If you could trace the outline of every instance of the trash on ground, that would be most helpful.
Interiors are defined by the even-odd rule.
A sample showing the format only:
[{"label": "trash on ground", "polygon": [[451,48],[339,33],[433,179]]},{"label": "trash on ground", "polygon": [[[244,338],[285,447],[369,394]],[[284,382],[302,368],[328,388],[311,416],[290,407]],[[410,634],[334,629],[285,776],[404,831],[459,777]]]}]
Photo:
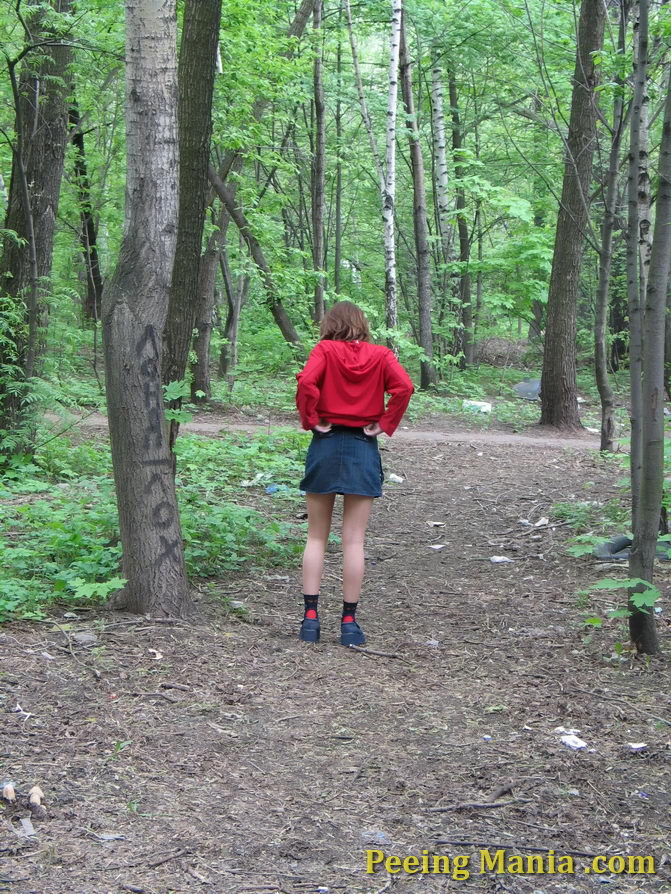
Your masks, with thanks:
[{"label": "trash on ground", "polygon": [[428,548],[438,551],[438,550],[442,550],[447,544],[430,544],[432,545],[428,545]]},{"label": "trash on ground", "polygon": [[444,527],[446,523],[438,521],[427,521],[426,524],[432,527]]},{"label": "trash on ground", "polygon": [[628,746],[631,752],[640,752],[644,750],[648,747],[647,743],[627,743]]},{"label": "trash on ground", "polygon": [[[632,539],[626,535],[622,535],[596,545],[593,550],[593,555],[600,560],[611,561],[625,561],[629,559],[630,555],[630,549],[632,545]],[[669,544],[665,541],[657,542],[656,553],[656,558],[663,561],[669,561]]]},{"label": "trash on ground", "polygon": [[33,826],[31,819],[26,817],[20,819],[21,829],[19,832],[17,829],[17,834],[21,837],[28,837],[33,836],[37,834]]},{"label": "trash on ground", "polygon": [[488,414],[492,412],[492,406],[491,402],[470,400],[462,400],[462,408],[468,410],[479,413]]},{"label": "trash on ground", "polygon": [[388,481],[390,482],[397,483],[403,483],[404,479],[400,476],[395,474],[396,473],[390,473],[388,477]]},{"label": "trash on ground", "polygon": [[279,492],[289,491],[288,485],[284,484],[271,484],[265,487],[265,493],[270,495]]},{"label": "trash on ground", "polygon": [[542,517],[533,525],[537,528],[543,526],[547,526],[549,523],[549,518],[547,517]]},{"label": "trash on ground", "polygon": [[252,487],[263,483],[270,476],[266,473],[259,472],[251,479],[242,480],[240,483],[242,487]]},{"label": "trash on ground", "polygon": [[525,379],[521,382],[513,386],[513,389],[520,398],[527,400],[537,400],[540,396],[541,380],[532,378],[528,379]]},{"label": "trash on ground", "polygon": [[555,728],[554,732],[560,735],[560,742],[572,750],[581,750],[587,747],[587,743],[579,738],[577,734],[581,732],[579,729],[570,728],[568,729],[560,725],[559,727]]},{"label": "trash on ground", "polygon": [[490,562],[494,564],[501,564],[512,563],[515,561],[509,557],[503,556],[495,556],[490,556]]},{"label": "trash on ground", "polygon": [[12,802],[16,800],[16,795],[13,783],[10,780],[3,785],[2,792],[2,798],[7,801]]}]

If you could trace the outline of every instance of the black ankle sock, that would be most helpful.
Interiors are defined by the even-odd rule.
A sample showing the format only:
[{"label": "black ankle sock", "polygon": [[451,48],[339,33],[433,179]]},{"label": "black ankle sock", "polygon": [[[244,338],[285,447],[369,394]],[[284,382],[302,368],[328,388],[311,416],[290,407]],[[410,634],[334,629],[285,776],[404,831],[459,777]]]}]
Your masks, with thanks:
[{"label": "black ankle sock", "polygon": [[315,617],[317,616],[318,608],[318,603],[319,595],[304,595],[305,613],[307,616],[308,611],[315,611]]},{"label": "black ankle sock", "polygon": [[358,602],[353,603],[344,601],[343,604],[343,611],[342,616],[343,620],[347,618],[353,621],[356,620],[356,611],[358,606]]}]

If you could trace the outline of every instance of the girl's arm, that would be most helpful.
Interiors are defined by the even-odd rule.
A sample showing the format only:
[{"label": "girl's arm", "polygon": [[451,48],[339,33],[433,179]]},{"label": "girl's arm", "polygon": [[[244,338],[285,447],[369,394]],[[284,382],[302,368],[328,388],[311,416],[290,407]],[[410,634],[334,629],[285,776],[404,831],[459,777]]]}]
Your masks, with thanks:
[{"label": "girl's arm", "polygon": [[407,407],[414,389],[412,382],[408,374],[390,349],[387,356],[385,369],[384,384],[385,390],[390,396],[385,412],[378,422],[381,428],[389,437],[396,430]]},{"label": "girl's arm", "polygon": [[321,421],[316,409],[320,398],[320,389],[325,369],[325,357],[319,342],[312,351],[304,368],[296,377],[298,383],[296,395],[296,404],[300,417],[302,427],[306,430],[311,430]]}]

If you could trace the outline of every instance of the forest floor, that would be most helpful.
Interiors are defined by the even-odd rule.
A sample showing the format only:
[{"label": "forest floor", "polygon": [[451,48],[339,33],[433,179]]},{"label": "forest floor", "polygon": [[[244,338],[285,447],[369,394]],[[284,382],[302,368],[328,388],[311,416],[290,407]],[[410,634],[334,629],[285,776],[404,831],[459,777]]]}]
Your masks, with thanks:
[{"label": "forest floor", "polygon": [[[646,662],[614,647],[627,633],[621,620],[586,629],[586,615],[603,615],[619,599],[603,589],[588,598],[577,593],[604,576],[604,568],[589,557],[570,558],[565,551],[571,528],[552,519],[553,503],[615,500],[622,469],[598,456],[592,435],[565,440],[540,432],[458,431],[449,419],[406,429],[382,445],[385,472],[402,476],[375,506],[367,547],[367,574],[360,619],[368,637],[367,654],[338,644],[340,603],[338,547],[330,545],[321,605],[322,642],[311,646],[296,638],[302,608],[297,567],[253,577],[240,573],[220,582],[220,595],[245,603],[244,617],[229,613],[214,597],[197,596],[197,612],[189,623],[163,623],[100,610],[56,613],[41,623],[16,622],[0,630],[1,771],[16,783],[20,805],[5,807],[0,820],[0,890],[20,894],[76,894],[202,892],[229,894],[405,892],[653,892],[671,890],[671,712],[668,603],[659,617],[664,656]],[[366,873],[366,853],[374,850],[389,855],[447,854],[449,873]],[[598,855],[654,856],[656,875],[597,874],[591,861]],[[44,790],[47,813],[26,828],[25,796],[34,783]],[[514,855],[540,856],[545,874],[501,873]],[[577,752],[561,744],[558,727],[577,730],[587,747]],[[267,512],[296,513],[296,505],[266,499]],[[666,597],[671,585],[669,569],[662,565],[658,581]],[[209,418],[219,428],[246,421]],[[453,871],[457,854],[470,879]],[[485,863],[502,849],[503,866]],[[566,871],[552,874],[552,853]],[[506,556],[511,562],[492,564],[491,556]],[[638,753],[627,743],[647,743]]]}]

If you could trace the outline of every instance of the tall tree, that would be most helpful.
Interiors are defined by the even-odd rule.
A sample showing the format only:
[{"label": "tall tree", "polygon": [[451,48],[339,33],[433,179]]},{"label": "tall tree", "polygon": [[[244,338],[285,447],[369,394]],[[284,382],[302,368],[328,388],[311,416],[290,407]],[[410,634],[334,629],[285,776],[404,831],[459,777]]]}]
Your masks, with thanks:
[{"label": "tall tree", "polygon": [[[641,471],[639,501],[633,529],[634,536],[629,566],[631,577],[652,582],[663,489],[664,459],[664,326],[671,260],[671,82],[667,87],[658,169],[659,175],[654,229],[645,297],[645,309],[642,327],[643,350],[642,355]],[[639,651],[652,654],[659,651],[654,612],[650,607],[642,611],[634,592],[630,593],[629,606],[630,610],[629,627],[632,641]],[[647,0],[640,0],[641,28],[647,11]]]},{"label": "tall tree", "polygon": [[562,191],[558,217],[548,299],[547,316],[541,384],[541,423],[568,430],[580,427],[577,398],[576,367],[576,318],[584,240],[589,222],[589,199],[597,115],[595,92],[599,77],[594,57],[602,45],[607,5],[601,0],[582,0],[578,27],[576,59]]},{"label": "tall tree", "polygon": [[[162,372],[164,383],[182,379],[185,374],[198,303],[199,287],[198,266],[201,253],[208,187],[207,167],[209,159],[212,124],[211,113],[216,64],[216,53],[221,15],[221,0],[186,0],[178,73],[179,95],[178,113],[179,127],[180,185],[177,243],[165,332]],[[175,427],[171,427],[172,439],[176,436]]]},{"label": "tall tree", "polygon": [[161,375],[161,351],[177,237],[178,197],[176,0],[126,0],[126,128],[127,178],[124,232],[118,263],[103,292],[103,315],[108,415],[123,555],[122,572],[127,582],[121,597],[128,610],[162,616],[185,616],[190,602],[169,443],[166,430]]},{"label": "tall tree", "polygon": [[[27,383],[37,372],[44,345],[48,310],[45,299],[52,267],[53,247],[68,131],[69,68],[72,58],[66,22],[61,22],[71,11],[71,0],[62,0],[47,7],[34,1],[26,6],[20,20],[25,32],[24,47],[14,58],[6,59],[14,107],[15,141],[12,147],[12,170],[5,223],[6,231],[0,261],[0,282],[2,290],[11,300],[24,323],[13,332],[12,344],[5,340],[0,348],[0,364],[13,366],[21,380],[0,394],[0,431],[14,439],[23,426]],[[27,431],[13,444],[16,450],[31,450],[32,433]]]},{"label": "tall tree", "polygon": [[436,383],[436,372],[432,361],[433,355],[433,336],[431,314],[432,297],[431,264],[425,182],[424,164],[414,100],[411,65],[408,53],[405,31],[405,16],[402,17],[400,44],[400,67],[402,92],[406,115],[413,183],[413,216],[417,266],[417,287],[419,310],[419,342],[427,359],[421,360],[420,369],[421,388],[425,389]]},{"label": "tall tree", "polygon": [[315,43],[314,52],[313,79],[315,131],[312,171],[312,232],[313,266],[316,276],[314,302],[314,320],[319,323],[324,315],[325,308],[324,303],[325,282],[324,261],[325,174],[326,148],[326,115],[324,89],[322,73],[322,46],[321,33],[323,10],[323,0],[315,0],[313,16]]},{"label": "tall tree", "polygon": [[466,214],[466,195],[463,181],[466,174],[464,160],[462,127],[460,118],[456,80],[453,70],[449,70],[448,77],[452,124],[452,142],[455,176],[457,181],[456,196],[457,225],[459,242],[459,260],[461,264],[460,283],[460,307],[463,326],[462,345],[464,363],[469,366],[474,360],[473,327],[472,284],[469,266],[471,245]]},{"label": "tall tree", "polygon": [[86,274],[86,294],[83,305],[83,314],[85,319],[97,322],[100,317],[100,310],[103,287],[103,281],[97,244],[98,227],[91,200],[91,183],[88,170],[84,136],[78,107],[74,98],[70,105],[69,114],[70,134],[72,143],[75,149],[74,170],[80,209],[80,241]]},{"label": "tall tree", "polygon": [[385,157],[384,166],[381,160],[364,92],[349,0],[344,0],[352,54],[355,79],[363,121],[368,135],[380,187],[384,235],[386,315],[387,327],[395,327],[398,323],[395,224],[396,164],[396,130],[398,91],[398,77],[402,7],[402,0],[391,0],[391,25],[387,99]]},{"label": "tall tree", "polygon": [[648,0],[638,0],[638,22],[635,22],[634,91],[632,101],[628,166],[628,211],[626,236],[627,250],[627,287],[629,322],[630,423],[631,427],[630,450],[630,462],[632,505],[632,524],[634,531],[637,527],[642,474],[642,427],[643,397],[642,393],[643,351],[640,247],[641,235],[641,211],[640,192],[647,191],[648,173],[648,159],[646,141],[641,142],[641,124],[647,116],[643,110],[647,94],[646,88],[648,65]]},{"label": "tall tree", "polygon": [[[599,273],[595,304],[595,376],[601,402],[601,437],[600,450],[612,452],[614,435],[614,397],[608,374],[608,302],[613,236],[619,191],[618,184],[620,149],[624,127],[623,79],[619,74],[615,80],[616,90],[613,100],[613,117],[608,165],[603,189],[604,205],[599,256]],[[618,53],[624,57],[627,22],[629,7],[628,0],[620,0],[618,35]]]}]

